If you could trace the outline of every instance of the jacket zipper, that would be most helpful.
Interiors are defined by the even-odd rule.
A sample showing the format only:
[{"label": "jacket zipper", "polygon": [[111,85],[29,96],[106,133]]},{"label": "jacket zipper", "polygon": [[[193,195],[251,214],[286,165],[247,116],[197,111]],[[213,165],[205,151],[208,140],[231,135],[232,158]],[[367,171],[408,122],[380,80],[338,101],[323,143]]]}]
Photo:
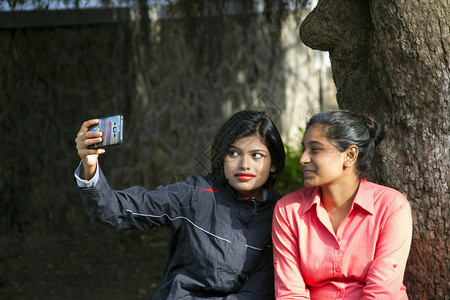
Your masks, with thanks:
[{"label": "jacket zipper", "polygon": [[253,197],[252,196],[251,201],[252,201],[254,206],[253,215],[257,215],[257,211],[258,205],[257,200]]}]

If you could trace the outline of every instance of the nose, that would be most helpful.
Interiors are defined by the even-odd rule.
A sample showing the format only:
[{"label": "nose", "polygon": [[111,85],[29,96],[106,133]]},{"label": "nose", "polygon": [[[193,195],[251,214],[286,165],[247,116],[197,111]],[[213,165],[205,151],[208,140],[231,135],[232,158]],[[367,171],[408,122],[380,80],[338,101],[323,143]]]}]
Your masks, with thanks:
[{"label": "nose", "polygon": [[301,156],[299,161],[302,166],[308,163],[310,160],[309,156],[306,151],[304,151]]},{"label": "nose", "polygon": [[250,168],[250,157],[246,156],[248,155],[244,155],[241,157],[240,164],[240,168],[244,170],[246,170]]}]

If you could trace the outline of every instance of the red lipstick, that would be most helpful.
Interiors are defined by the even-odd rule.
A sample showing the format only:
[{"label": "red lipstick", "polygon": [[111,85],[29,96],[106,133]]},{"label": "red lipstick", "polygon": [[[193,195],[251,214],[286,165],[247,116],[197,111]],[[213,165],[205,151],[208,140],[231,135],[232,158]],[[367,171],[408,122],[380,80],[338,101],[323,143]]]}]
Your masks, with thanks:
[{"label": "red lipstick", "polygon": [[254,178],[255,176],[254,174],[248,173],[238,173],[235,175],[239,180],[244,181],[248,181]]}]

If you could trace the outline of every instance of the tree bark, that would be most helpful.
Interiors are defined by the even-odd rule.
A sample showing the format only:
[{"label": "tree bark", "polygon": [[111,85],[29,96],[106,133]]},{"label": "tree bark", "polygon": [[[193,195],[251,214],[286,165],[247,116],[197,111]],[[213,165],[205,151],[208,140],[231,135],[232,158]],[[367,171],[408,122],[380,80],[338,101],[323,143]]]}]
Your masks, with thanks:
[{"label": "tree bark", "polygon": [[337,91],[337,100],[340,108],[368,112],[386,126],[387,134],[380,146],[374,163],[373,180],[401,191],[407,196],[413,209],[414,229],[413,240],[405,277],[405,282],[410,299],[449,299],[450,241],[450,204],[449,180],[450,176],[450,110],[449,106],[450,94],[450,3],[446,0],[426,0],[422,1],[392,0],[365,1],[359,0],[319,0],[317,7],[306,17],[300,28],[300,35],[303,42],[312,48],[329,52]]}]

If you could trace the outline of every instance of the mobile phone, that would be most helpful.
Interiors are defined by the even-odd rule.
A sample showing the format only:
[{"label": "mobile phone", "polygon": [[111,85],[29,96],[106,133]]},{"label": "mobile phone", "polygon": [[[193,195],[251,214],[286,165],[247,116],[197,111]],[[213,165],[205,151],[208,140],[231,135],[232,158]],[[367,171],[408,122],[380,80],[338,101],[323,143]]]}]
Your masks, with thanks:
[{"label": "mobile phone", "polygon": [[100,118],[98,124],[89,127],[88,131],[95,131],[103,133],[102,138],[102,142],[88,146],[89,149],[97,149],[115,145],[119,145],[123,143],[123,115],[115,115],[108,117]]}]

